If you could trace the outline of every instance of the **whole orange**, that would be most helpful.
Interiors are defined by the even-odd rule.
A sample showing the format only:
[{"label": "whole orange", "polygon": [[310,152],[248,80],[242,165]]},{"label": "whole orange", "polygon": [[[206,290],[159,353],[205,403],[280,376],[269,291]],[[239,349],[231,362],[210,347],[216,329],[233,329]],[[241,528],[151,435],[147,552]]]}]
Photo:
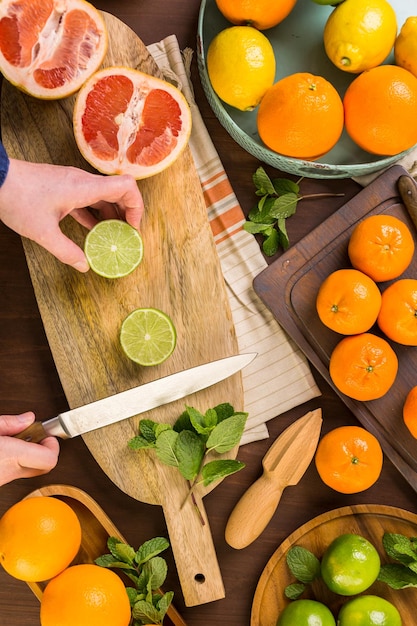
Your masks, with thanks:
[{"label": "whole orange", "polygon": [[401,275],[411,263],[415,248],[414,240],[409,228],[403,221],[392,215],[379,214],[367,217],[357,224],[350,236],[348,246],[348,254],[353,267],[365,273],[377,282],[391,280]]},{"label": "whole orange", "polygon": [[330,376],[337,389],[346,395],[356,400],[365,401],[377,399],[385,395],[394,383],[398,370],[398,359],[394,351],[386,340],[371,333],[363,333],[343,338],[335,347],[330,357],[329,368]]},{"label": "whole orange", "polygon": [[417,279],[405,278],[393,282],[382,294],[381,308],[378,317],[377,321],[380,328],[388,338],[400,344],[412,346],[417,346]]},{"label": "whole orange", "polygon": [[128,626],[131,619],[131,611],[130,604],[126,589],[120,577],[113,571],[94,564],[81,564],[72,566],[66,569],[48,583],[41,599],[40,618],[41,626],[85,626],[89,625],[112,626]]},{"label": "whole orange", "polygon": [[347,335],[357,334],[369,330],[376,321],[381,305],[381,293],[375,282],[367,275],[355,269],[342,269],[331,273],[322,283],[319,289],[316,301],[316,307],[320,320],[328,327],[336,332]]},{"label": "whole orange", "polygon": [[267,147],[276,152],[286,156],[310,160],[316,159],[332,149],[340,137],[343,129],[344,117],[342,100],[333,85],[323,77],[300,72],[282,78],[267,90],[259,105],[257,120],[257,127],[260,137]]},{"label": "whole orange", "polygon": [[0,520],[0,561],[5,570],[13,577],[30,582],[47,580],[55,576],[70,564],[78,552],[81,544],[81,527],[77,515],[69,505],[57,498],[45,496],[27,498],[18,502],[6,511]]},{"label": "whole orange", "polygon": [[269,0],[216,0],[216,3],[221,13],[231,22],[238,25],[250,25],[260,30],[268,29],[276,25],[285,19],[293,9],[297,0],[275,0],[272,2]]},{"label": "whole orange", "polygon": [[345,128],[352,140],[364,150],[374,154],[383,155],[395,155],[414,146],[417,142],[417,79],[412,73],[401,67],[390,65],[379,65],[358,75],[347,88],[343,101],[345,112]]},{"label": "whole orange", "polygon": [[319,442],[315,455],[315,463],[318,473],[325,484],[338,492],[348,494],[361,492],[372,486],[378,479],[382,470],[383,460],[383,453],[379,442],[375,436],[362,427],[356,426],[343,426],[334,429],[325,434]]},{"label": "whole orange", "polygon": [[411,388],[407,395],[406,399],[403,406],[403,419],[405,424],[413,437],[417,439],[417,385],[416,387]]}]

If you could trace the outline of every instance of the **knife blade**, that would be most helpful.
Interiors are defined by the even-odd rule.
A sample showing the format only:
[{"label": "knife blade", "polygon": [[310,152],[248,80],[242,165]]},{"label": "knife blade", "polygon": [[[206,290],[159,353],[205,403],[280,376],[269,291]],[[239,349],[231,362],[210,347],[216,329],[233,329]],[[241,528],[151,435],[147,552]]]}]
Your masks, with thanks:
[{"label": "knife blade", "polygon": [[399,177],[397,184],[400,194],[404,204],[417,230],[417,186],[412,177],[407,175],[403,175]]},{"label": "knife blade", "polygon": [[37,421],[14,437],[36,443],[48,436],[54,436],[63,439],[68,439],[117,422],[169,403],[211,386],[236,373],[248,365],[256,357],[256,353],[247,353],[223,358],[172,374],[162,378],[70,410],[62,413],[55,417],[45,421]]},{"label": "knife blade", "polygon": [[268,450],[262,461],[263,473],[248,489],[242,496],[231,513],[225,529],[225,539],[230,546],[236,549],[241,549],[247,547],[263,532],[275,513],[285,487],[295,485],[299,482],[309,466],[317,447],[320,435],[322,422],[322,413],[320,408],[308,413],[294,422],[282,432]]}]

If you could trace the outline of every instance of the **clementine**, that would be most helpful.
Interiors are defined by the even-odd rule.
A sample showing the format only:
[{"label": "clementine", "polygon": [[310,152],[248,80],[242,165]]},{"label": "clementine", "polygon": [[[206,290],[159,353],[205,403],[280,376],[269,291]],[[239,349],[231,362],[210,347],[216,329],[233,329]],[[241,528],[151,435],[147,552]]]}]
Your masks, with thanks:
[{"label": "clementine", "polygon": [[417,78],[412,73],[401,67],[390,65],[379,65],[360,74],[353,80],[347,89],[343,100],[345,115],[345,128],[352,140],[364,150],[374,154],[383,155],[395,155],[414,146],[417,142],[417,117],[415,113],[417,106]]},{"label": "clementine", "polygon": [[413,437],[417,439],[417,385],[416,387],[411,388],[407,395],[406,399],[403,406],[403,419],[405,424]]},{"label": "clementine", "polygon": [[41,599],[40,618],[41,626],[83,626],[89,624],[100,624],[100,626],[129,626],[131,619],[131,611],[130,604],[126,589],[120,577],[113,571],[94,564],[80,564],[67,568],[47,584]]},{"label": "clementine", "polygon": [[334,429],[325,434],[319,442],[315,455],[315,464],[320,477],[325,484],[338,492],[348,494],[361,492],[372,486],[379,478],[383,463],[383,454],[382,449],[376,437],[365,429],[358,426],[343,426]]},{"label": "clementine", "polygon": [[216,0],[217,7],[224,16],[231,22],[238,25],[249,25],[261,30],[268,29],[275,26],[286,18],[295,6],[297,0],[275,0],[275,3],[268,0]]},{"label": "clementine", "polygon": [[72,562],[78,552],[81,542],[81,527],[77,515],[70,506],[63,501],[49,496],[27,498],[18,502],[6,511],[0,521],[0,561],[5,570],[13,577],[30,582],[47,580],[57,575]]},{"label": "clementine", "polygon": [[400,344],[412,346],[417,346],[417,279],[405,278],[393,282],[382,294],[381,308],[378,317],[377,321],[380,328],[388,338]]},{"label": "clementine", "polygon": [[376,321],[381,305],[381,293],[375,282],[367,275],[357,269],[341,269],[330,274],[320,286],[316,301],[316,307],[320,320],[329,328],[339,333],[349,335],[361,333],[369,330]]},{"label": "clementine", "polygon": [[342,101],[338,93],[331,83],[321,76],[315,76],[309,73],[297,73],[283,77],[267,90],[259,105],[257,120],[257,127],[260,137],[267,147],[276,152],[290,157],[313,160],[318,158],[332,149],[339,139],[343,130],[344,116]]},{"label": "clementine", "polygon": [[391,280],[401,275],[411,263],[415,248],[414,240],[409,228],[403,221],[392,215],[379,214],[367,217],[357,224],[351,234],[348,245],[348,254],[353,267],[365,273],[377,282]]},{"label": "clementine", "polygon": [[365,401],[377,399],[385,395],[394,383],[398,370],[398,359],[394,351],[386,340],[371,333],[363,333],[343,338],[335,347],[330,357],[329,370],[330,376],[337,389],[346,395],[356,400]]}]

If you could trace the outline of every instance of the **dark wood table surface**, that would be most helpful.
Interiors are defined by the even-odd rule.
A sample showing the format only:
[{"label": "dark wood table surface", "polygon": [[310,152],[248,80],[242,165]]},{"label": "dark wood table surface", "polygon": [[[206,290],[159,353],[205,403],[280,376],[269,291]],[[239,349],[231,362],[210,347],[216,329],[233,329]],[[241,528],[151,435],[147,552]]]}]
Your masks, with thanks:
[{"label": "dark wood table surface", "polygon": [[[313,408],[321,407],[324,415],[323,433],[342,425],[358,423],[355,418],[323,380],[313,371],[323,395],[268,422],[270,438],[241,447],[238,457],[247,464],[245,470],[225,480],[204,500],[226,589],[226,599],[190,608],[185,608],[172,556],[168,554],[169,577],[164,588],[175,591],[175,604],[189,626],[247,626],[250,622],[251,606],[257,583],[268,560],[284,538],[301,525],[317,515],[338,507],[357,503],[394,505],[417,513],[417,496],[386,457],[382,473],[377,483],[367,491],[349,496],[336,493],[322,484],[312,463],[299,485],[286,489],[274,518],[259,539],[246,549],[237,551],[227,545],[224,538],[225,526],[229,515],[242,493],[261,474],[261,459],[278,434],[296,418]],[[68,408],[43,329],[19,237],[0,223],[0,413],[17,413],[32,409],[41,420],[51,417]],[[59,464],[49,475],[34,479],[17,481],[0,488],[0,515],[14,503],[39,486],[60,483],[78,486],[95,499],[130,543],[136,545],[153,536],[167,536],[162,508],[137,502],[124,494],[104,475],[80,438],[62,443]],[[171,34],[177,35],[180,46],[195,49],[199,4],[197,0],[104,0],[93,2],[98,8],[112,13],[128,24],[147,45]],[[256,199],[253,192],[252,175],[260,163],[234,143],[212,113],[200,85],[194,58],[193,79],[197,102],[239,201],[246,212],[252,207]],[[290,241],[294,244],[359,191],[359,185],[351,180],[311,180],[302,181],[303,192],[343,192],[345,196],[306,202],[288,222]],[[39,626],[39,602],[26,585],[11,578],[0,568],[0,624],[6,626]],[[275,177],[281,174],[266,167]]]}]

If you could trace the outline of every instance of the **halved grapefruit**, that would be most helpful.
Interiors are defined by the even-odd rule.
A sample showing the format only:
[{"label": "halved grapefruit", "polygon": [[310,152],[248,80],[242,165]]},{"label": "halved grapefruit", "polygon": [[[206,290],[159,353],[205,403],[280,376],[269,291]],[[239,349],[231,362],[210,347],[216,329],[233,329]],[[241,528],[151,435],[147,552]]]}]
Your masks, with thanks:
[{"label": "halved grapefruit", "polygon": [[107,31],[103,18],[97,9],[84,0],[0,0],[0,71],[11,83],[33,96],[42,99],[57,99],[66,97],[78,90],[81,86],[98,68],[102,62],[107,49]]},{"label": "halved grapefruit", "polygon": [[106,174],[129,174],[138,179],[143,179],[163,171],[177,159],[187,144],[191,131],[192,121],[190,109],[184,96],[176,87],[163,80],[131,68],[109,67],[95,73],[84,85],[77,94],[74,110],[74,133],[77,144],[84,158],[99,171]]}]

